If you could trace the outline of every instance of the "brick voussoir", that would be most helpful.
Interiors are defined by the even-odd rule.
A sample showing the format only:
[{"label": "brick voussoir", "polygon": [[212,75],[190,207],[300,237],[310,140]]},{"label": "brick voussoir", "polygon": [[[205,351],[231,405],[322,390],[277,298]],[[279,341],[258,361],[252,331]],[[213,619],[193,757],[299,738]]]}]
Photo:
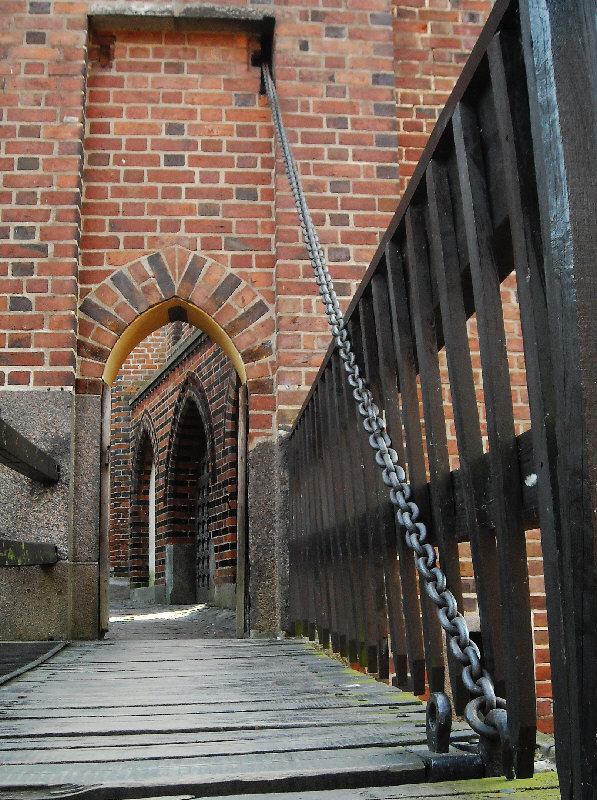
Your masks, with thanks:
[{"label": "brick voussoir", "polygon": [[181,279],[177,288],[177,294],[184,300],[188,300],[193,292],[200,277],[207,263],[207,259],[195,253],[191,255],[186,265]]},{"label": "brick voussoir", "polygon": [[124,271],[118,271],[113,274],[110,279],[110,283],[114,286],[129,304],[134,309],[139,313],[141,313],[149,308],[149,303],[139,288],[135,285]]},{"label": "brick voussoir", "polygon": [[219,283],[210,296],[209,300],[216,309],[220,309],[241,284],[241,279],[234,274],[230,273]]},{"label": "brick voussoir", "polygon": [[88,359],[94,361],[104,363],[106,362],[110,354],[110,349],[85,340],[80,339],[77,344],[77,353],[79,357]]},{"label": "brick voussoir", "polygon": [[225,328],[227,333],[232,337],[254,324],[258,320],[268,313],[269,309],[266,303],[262,300],[259,300],[251,306],[245,311],[229,323]]},{"label": "brick voussoir", "polygon": [[157,252],[143,259],[150,268],[161,291],[164,298],[169,298],[175,295],[175,285],[171,275],[169,267],[163,257],[162,253]]},{"label": "brick voussoir", "polygon": [[263,360],[269,357],[273,354],[273,347],[272,343],[268,341],[269,342],[264,342],[254,347],[248,348],[241,352],[241,356],[244,364],[248,364]]},{"label": "brick voussoir", "polygon": [[127,326],[125,322],[110,311],[100,306],[88,296],[82,302],[80,308],[81,312],[98,323],[103,327],[119,335],[123,333]]}]

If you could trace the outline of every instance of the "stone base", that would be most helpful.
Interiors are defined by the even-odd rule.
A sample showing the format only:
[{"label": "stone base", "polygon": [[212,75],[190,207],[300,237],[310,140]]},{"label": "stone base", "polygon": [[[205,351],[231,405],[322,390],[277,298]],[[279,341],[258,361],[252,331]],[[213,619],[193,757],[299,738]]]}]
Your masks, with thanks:
[{"label": "stone base", "polygon": [[167,603],[166,596],[166,586],[162,584],[149,587],[137,587],[130,590],[130,602],[136,606],[164,605]]},{"label": "stone base", "polygon": [[258,444],[248,455],[248,494],[250,629],[255,632],[274,635],[285,626],[286,619],[288,576],[286,488],[287,477],[283,442],[270,441]]},{"label": "stone base", "polygon": [[98,579],[99,462],[100,405],[98,396],[76,397],[69,392],[20,390],[2,392],[0,396],[0,415],[20,433],[57,460],[60,465],[60,478],[56,484],[42,484],[2,467],[0,473],[0,529],[6,537],[57,546],[59,560],[55,565],[0,568],[0,639],[45,640],[93,639],[99,636]]},{"label": "stone base", "polygon": [[50,566],[9,567],[0,569],[0,640],[30,641],[43,640],[94,639],[98,636],[97,564],[76,564],[62,561]]},{"label": "stone base", "polygon": [[166,544],[166,603],[170,605],[188,605],[196,603],[195,565],[194,561],[195,555],[195,549],[193,545],[173,544]]},{"label": "stone base", "polygon": [[235,610],[236,608],[236,584],[225,583],[223,584],[215,585],[211,594],[210,602],[217,607]]}]

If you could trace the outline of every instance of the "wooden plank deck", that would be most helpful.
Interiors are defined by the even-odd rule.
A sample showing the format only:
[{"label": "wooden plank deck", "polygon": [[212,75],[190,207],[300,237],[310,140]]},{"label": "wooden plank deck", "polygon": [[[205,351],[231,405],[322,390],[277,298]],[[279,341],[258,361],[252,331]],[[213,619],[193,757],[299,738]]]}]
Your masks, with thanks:
[{"label": "wooden plank deck", "polygon": [[[314,650],[305,641],[193,640],[122,640],[73,644],[36,669],[0,688],[0,799],[29,800],[51,797],[67,798],[206,797],[284,797],[317,799],[325,789],[326,798],[382,798],[420,796],[386,788],[359,794],[360,787],[412,786],[440,775],[446,764],[432,764],[425,746],[424,708],[416,697],[384,685]],[[463,726],[454,738],[466,743],[471,736]],[[453,758],[461,765],[457,749]]]}]

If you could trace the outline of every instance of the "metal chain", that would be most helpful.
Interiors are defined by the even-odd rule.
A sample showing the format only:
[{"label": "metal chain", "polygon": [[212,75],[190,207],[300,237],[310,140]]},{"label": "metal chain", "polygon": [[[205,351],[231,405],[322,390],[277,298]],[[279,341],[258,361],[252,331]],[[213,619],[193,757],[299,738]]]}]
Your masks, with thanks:
[{"label": "metal chain", "polygon": [[414,552],[416,566],[426,592],[435,605],[439,622],[446,633],[451,654],[463,665],[462,678],[467,689],[475,696],[466,706],[465,717],[472,728],[480,735],[493,739],[499,739],[506,726],[505,699],[496,696],[493,681],[488,673],[481,665],[479,648],[471,639],[465,619],[458,609],[455,597],[446,586],[446,576],[437,563],[436,549],[429,543],[426,526],[419,519],[419,508],[411,498],[411,489],[406,480],[405,470],[400,466],[382,415],[356,361],[323,252],[308,210],[299,175],[285,131],[275,88],[268,65],[262,65],[262,72],[278,141],[299,218],[303,236],[330,327],[346,371],[349,383],[378,465],[382,468],[383,481],[390,489],[390,500],[397,509],[397,519],[406,532],[405,537],[407,544]]}]

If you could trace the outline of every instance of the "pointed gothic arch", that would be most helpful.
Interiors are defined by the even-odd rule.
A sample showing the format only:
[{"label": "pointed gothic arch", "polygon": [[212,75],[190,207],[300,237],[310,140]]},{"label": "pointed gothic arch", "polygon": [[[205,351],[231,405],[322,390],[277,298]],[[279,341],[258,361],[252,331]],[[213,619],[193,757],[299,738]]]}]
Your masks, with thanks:
[{"label": "pointed gothic arch", "polygon": [[188,321],[206,332],[228,355],[243,383],[264,376],[263,362],[270,362],[265,372],[273,376],[273,338],[275,322],[272,308],[257,291],[228,268],[215,260],[178,246],[172,246],[145,256],[117,270],[83,298],[79,307],[78,334],[77,394],[101,394],[102,383],[111,384],[120,366],[130,351],[147,335],[167,323],[178,320]]},{"label": "pointed gothic arch", "polygon": [[164,507],[166,520],[163,545],[166,567],[166,598],[169,603],[186,603],[212,599],[215,574],[214,554],[210,528],[211,488],[216,476],[215,440],[209,401],[199,378],[190,372],[179,392],[174,410],[165,467]]},{"label": "pointed gothic arch", "polygon": [[[156,478],[158,459],[158,445],[153,422],[149,414],[145,412],[136,431],[131,468],[132,479],[131,485],[129,550],[129,576],[131,589],[148,586],[151,582],[151,572],[155,567],[155,499],[158,482]],[[152,505],[154,515],[152,520]]]}]

